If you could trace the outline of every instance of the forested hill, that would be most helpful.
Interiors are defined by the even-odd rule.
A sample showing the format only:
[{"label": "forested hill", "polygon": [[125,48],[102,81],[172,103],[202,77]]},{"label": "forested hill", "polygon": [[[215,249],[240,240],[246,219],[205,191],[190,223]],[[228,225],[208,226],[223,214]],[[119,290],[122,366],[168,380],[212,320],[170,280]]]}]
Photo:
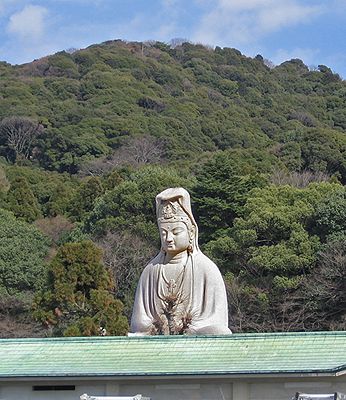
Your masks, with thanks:
[{"label": "forested hill", "polygon": [[202,248],[218,265],[224,274],[229,296],[231,328],[235,331],[272,331],[326,329],[346,329],[346,190],[346,83],[325,65],[310,69],[300,60],[294,59],[275,67],[261,56],[246,58],[237,49],[204,46],[186,43],[173,47],[160,42],[130,43],[117,40],[91,46],[83,50],[59,53],[17,67],[0,62],[0,331],[3,336],[125,334],[138,275],[158,247],[153,201],[158,192],[169,186],[185,186],[192,194],[194,211],[200,226]]},{"label": "forested hill", "polygon": [[[63,52],[20,66],[13,67],[3,62],[0,69],[1,83],[0,118],[11,116],[26,116],[41,122],[46,128],[42,139],[35,144],[35,153],[30,155],[42,168],[64,172],[75,173],[86,160],[108,154],[123,144],[127,139],[141,135],[148,135],[165,140],[168,159],[184,158],[190,160],[202,152],[239,148],[267,149],[291,169],[321,169],[346,176],[342,152],[345,146],[346,112],[346,84],[326,66],[319,66],[319,70],[310,71],[300,60],[291,60],[271,69],[266,66],[261,55],[253,59],[241,55],[239,51],[230,48],[212,50],[200,45],[184,44],[173,49],[162,43],[150,45],[115,41],[93,46],[70,54]],[[9,154],[5,139],[1,138],[1,156],[14,159],[15,155]]]}]

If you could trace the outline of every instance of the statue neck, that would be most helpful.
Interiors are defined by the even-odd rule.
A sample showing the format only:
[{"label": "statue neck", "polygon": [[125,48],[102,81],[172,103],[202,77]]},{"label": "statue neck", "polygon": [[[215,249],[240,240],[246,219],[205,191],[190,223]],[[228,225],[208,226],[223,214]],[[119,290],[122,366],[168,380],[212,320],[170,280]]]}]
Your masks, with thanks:
[{"label": "statue neck", "polygon": [[183,251],[175,254],[169,253],[163,253],[164,255],[163,260],[163,264],[178,264],[185,263],[187,259],[188,255],[187,249]]}]

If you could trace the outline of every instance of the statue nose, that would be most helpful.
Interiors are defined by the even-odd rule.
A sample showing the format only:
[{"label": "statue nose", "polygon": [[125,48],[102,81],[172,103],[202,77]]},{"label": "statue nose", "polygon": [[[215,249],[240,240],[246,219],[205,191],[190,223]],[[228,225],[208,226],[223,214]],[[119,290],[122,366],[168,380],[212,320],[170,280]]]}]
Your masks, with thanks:
[{"label": "statue nose", "polygon": [[173,242],[173,235],[170,233],[168,233],[166,241],[169,242]]}]

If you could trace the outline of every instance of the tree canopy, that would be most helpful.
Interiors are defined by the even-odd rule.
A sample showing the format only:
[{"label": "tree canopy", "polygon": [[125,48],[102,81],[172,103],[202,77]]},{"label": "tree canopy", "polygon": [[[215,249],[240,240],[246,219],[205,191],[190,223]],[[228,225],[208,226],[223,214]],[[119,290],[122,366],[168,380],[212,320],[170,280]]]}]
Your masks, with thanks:
[{"label": "tree canopy", "polygon": [[0,318],[13,325],[1,331],[29,335],[73,335],[126,334],[137,280],[146,263],[158,251],[159,241],[155,217],[155,196],[166,187],[182,186],[190,191],[193,211],[199,226],[201,247],[221,269],[228,291],[232,331],[279,331],[318,329],[346,329],[343,293],[346,227],[345,221],[346,147],[346,83],[325,65],[311,69],[298,59],[289,60],[277,66],[268,64],[262,56],[246,57],[235,49],[180,42],[173,46],[154,41],[142,43],[113,40],[70,53],[63,51],[23,65],[0,64],[0,293],[6,295],[0,305]]},{"label": "tree canopy", "polygon": [[0,293],[9,295],[18,294],[24,294],[24,292],[33,292],[39,289],[44,285],[46,273],[45,258],[48,252],[49,244],[48,238],[41,234],[39,230],[25,222],[18,219],[10,212],[0,209]]}]

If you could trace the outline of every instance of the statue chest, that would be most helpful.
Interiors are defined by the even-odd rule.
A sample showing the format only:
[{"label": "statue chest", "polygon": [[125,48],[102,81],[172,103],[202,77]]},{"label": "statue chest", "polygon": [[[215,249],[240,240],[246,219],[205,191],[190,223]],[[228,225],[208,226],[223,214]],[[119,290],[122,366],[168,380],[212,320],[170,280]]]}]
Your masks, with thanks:
[{"label": "statue chest", "polygon": [[180,263],[182,264],[167,264],[162,266],[162,277],[169,281],[173,280],[177,282],[184,273],[185,265],[185,264]]},{"label": "statue chest", "polygon": [[181,297],[184,286],[187,282],[187,278],[186,263],[182,264],[183,263],[168,264],[161,265],[159,281],[159,286],[160,290],[159,297],[163,298],[176,299]]}]

